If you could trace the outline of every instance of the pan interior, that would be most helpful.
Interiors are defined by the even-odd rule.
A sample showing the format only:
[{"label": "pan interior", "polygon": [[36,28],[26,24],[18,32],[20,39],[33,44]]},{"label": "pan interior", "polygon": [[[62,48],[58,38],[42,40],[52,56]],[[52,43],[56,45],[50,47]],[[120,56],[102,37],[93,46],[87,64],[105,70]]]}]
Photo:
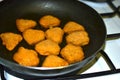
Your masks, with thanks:
[{"label": "pan interior", "polygon": [[[106,31],[105,26],[101,18],[96,12],[96,11],[80,2],[71,0],[63,0],[65,1],[59,0],[21,0],[23,1],[17,0],[19,1],[14,0],[14,1],[8,4],[1,7],[0,10],[0,33],[7,32],[12,32],[22,34],[17,30],[15,22],[17,20],[15,19],[21,18],[26,19],[30,19],[34,20],[38,22],[41,17],[48,14],[51,15],[58,17],[61,21],[61,25],[59,27],[63,28],[65,24],[69,21],[74,21],[84,26],[89,35],[90,39],[90,44],[84,47],[85,57],[87,58],[94,54],[95,53],[100,49],[104,42],[106,35]],[[17,50],[19,46],[23,46],[29,48],[33,48],[33,46],[28,46],[25,41],[22,41],[13,51],[9,51],[2,45],[2,41],[0,39],[0,57],[1,57],[8,60],[13,61],[12,57],[13,55]],[[39,24],[35,27],[37,28],[41,28],[41,26]]]}]

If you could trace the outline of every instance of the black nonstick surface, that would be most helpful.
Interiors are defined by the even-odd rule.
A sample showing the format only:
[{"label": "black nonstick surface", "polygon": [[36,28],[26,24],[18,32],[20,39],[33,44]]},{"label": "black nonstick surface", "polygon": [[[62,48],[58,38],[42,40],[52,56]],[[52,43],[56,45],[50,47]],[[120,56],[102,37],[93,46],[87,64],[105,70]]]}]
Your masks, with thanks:
[{"label": "black nonstick surface", "polygon": [[[4,0],[0,5],[0,33],[7,32],[12,32],[22,34],[17,30],[15,22],[17,20],[15,19],[21,18],[28,19],[32,19],[38,22],[39,19],[43,16],[48,14],[51,15],[58,17],[61,21],[61,23],[60,27],[63,28],[64,25],[69,21],[74,21],[84,26],[89,35],[90,39],[90,43],[86,46],[84,48],[85,55],[85,59],[83,61],[73,64],[61,69],[52,69],[50,70],[46,69],[46,70],[30,68],[21,66],[13,61],[12,57],[15,52],[17,51],[18,47],[22,45],[23,46],[28,48],[32,48],[32,47],[27,45],[24,40],[12,51],[8,51],[2,44],[2,42],[0,39],[0,64],[1,64],[9,69],[24,75],[28,75],[36,77],[50,77],[63,75],[67,74],[84,67],[84,65],[88,63],[94,58],[97,53],[101,48],[105,41],[106,35],[106,29],[103,21],[98,13],[90,7],[76,0],[63,0],[65,1],[59,0],[15,0],[9,1],[11,0]],[[37,28],[40,28],[41,26],[39,24],[35,27]]]}]

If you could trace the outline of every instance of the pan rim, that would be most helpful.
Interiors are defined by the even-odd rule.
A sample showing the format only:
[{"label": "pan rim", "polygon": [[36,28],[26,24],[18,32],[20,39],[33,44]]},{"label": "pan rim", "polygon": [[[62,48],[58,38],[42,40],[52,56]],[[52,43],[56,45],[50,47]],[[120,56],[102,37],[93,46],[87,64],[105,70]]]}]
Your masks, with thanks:
[{"label": "pan rim", "polygon": [[[31,69],[32,68],[30,67],[25,67],[13,62],[7,60],[7,64],[8,63],[11,64],[12,62],[13,65],[19,67],[17,66],[22,67],[27,69]],[[100,46],[100,47],[93,55],[86,58],[87,59],[93,56],[94,55],[96,55],[98,51],[100,51],[102,47],[103,46],[104,42],[101,44],[102,46]],[[5,59],[0,57],[0,62],[1,63],[9,68],[9,66],[2,62],[1,61],[4,61],[2,60],[6,61]],[[83,4],[83,5],[88,7],[91,8],[91,7],[77,0],[75,0],[81,4]],[[58,69],[68,68],[66,66],[64,67],[59,67],[53,69]],[[103,42],[104,40],[105,42],[106,36],[106,32],[105,33]],[[32,70],[33,68],[37,70],[40,70],[38,69],[35,67],[35,68],[33,66]],[[101,20],[102,22],[104,26],[105,26],[105,25],[102,19]],[[73,64],[75,65],[80,63],[80,62],[76,63]],[[46,70],[44,68],[39,69],[41,70]],[[49,69],[51,68],[47,69],[48,70],[54,70],[52,69],[54,68]],[[94,12],[98,13],[93,9],[93,8],[91,9],[95,11]],[[96,14],[100,17],[102,17],[98,14]],[[80,61],[83,62],[84,62],[84,60]],[[69,65],[69,66],[73,66],[74,65]],[[106,27],[105,30],[106,31]],[[12,70],[12,67],[11,68]],[[57,75],[57,74],[56,73],[56,75]]]}]

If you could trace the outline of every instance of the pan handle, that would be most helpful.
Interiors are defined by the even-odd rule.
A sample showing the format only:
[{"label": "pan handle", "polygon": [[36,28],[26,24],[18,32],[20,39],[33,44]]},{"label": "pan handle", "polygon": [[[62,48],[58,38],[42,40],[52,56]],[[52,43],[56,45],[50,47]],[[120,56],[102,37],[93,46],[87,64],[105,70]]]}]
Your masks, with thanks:
[{"label": "pan handle", "polygon": [[120,33],[114,33],[116,34],[111,34],[107,35],[108,40],[110,38],[120,38]]}]

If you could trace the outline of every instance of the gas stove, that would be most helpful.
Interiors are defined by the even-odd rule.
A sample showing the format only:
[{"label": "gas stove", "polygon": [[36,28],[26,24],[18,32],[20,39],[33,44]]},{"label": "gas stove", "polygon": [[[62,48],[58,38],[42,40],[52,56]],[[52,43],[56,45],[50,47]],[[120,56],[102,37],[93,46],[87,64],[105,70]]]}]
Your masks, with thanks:
[{"label": "gas stove", "polygon": [[[106,26],[107,32],[107,37],[106,42],[103,49],[99,52],[93,61],[88,64],[77,73],[76,75],[63,77],[64,78],[59,78],[59,80],[90,80],[119,80],[120,78],[120,62],[119,64],[120,58],[120,40],[120,0],[98,0],[99,2],[95,1],[97,0],[78,0],[88,5],[97,11],[101,16],[102,17],[104,22]],[[23,80],[25,79],[18,78],[10,74],[5,71],[0,72],[5,74],[1,74],[1,79],[1,80],[5,80],[2,78],[6,78],[6,80]],[[104,1],[102,2],[99,1]]]}]

